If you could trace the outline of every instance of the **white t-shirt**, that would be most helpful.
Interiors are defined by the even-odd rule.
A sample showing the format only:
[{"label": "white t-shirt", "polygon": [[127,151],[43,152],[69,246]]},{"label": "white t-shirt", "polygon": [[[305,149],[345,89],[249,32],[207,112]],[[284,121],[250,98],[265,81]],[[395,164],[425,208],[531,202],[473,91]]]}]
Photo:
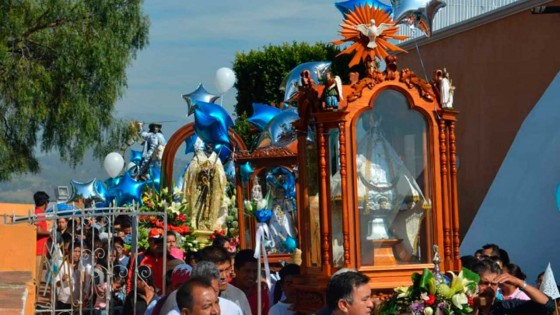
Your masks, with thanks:
[{"label": "white t-shirt", "polygon": [[[233,302],[223,298],[219,297],[220,314],[223,315],[243,315],[241,309],[238,305]],[[180,315],[181,313],[177,305],[175,305],[175,307],[170,311],[166,313],[161,313],[159,314],[174,315]]]}]

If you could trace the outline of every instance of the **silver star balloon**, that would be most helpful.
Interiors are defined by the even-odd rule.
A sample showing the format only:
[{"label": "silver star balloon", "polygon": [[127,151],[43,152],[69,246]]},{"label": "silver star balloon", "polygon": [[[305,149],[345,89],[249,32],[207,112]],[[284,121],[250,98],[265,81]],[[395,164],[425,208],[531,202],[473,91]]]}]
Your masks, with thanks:
[{"label": "silver star balloon", "polygon": [[79,182],[75,180],[71,180],[72,191],[72,195],[69,201],[79,202],[77,201],[82,200],[86,205],[90,205],[94,202],[100,202],[105,200],[99,193],[96,188],[96,179],[86,182]]},{"label": "silver star balloon", "polygon": [[182,95],[182,98],[187,102],[188,110],[188,115],[194,114],[194,108],[196,101],[200,101],[208,103],[213,103],[220,98],[219,96],[209,93],[204,87],[202,83],[199,83],[198,87],[193,92]]},{"label": "silver star balloon", "polygon": [[428,37],[430,37],[432,33],[433,20],[438,11],[442,8],[446,6],[446,2],[442,0],[391,0],[394,16],[395,24],[400,24],[409,25],[421,30]]}]

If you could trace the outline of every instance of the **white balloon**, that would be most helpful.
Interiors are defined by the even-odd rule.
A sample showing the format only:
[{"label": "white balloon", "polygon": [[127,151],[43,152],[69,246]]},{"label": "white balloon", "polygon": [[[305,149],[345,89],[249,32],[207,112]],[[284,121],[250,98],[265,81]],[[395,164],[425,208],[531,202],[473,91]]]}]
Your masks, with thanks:
[{"label": "white balloon", "polygon": [[116,152],[111,152],[105,157],[104,162],[104,167],[108,175],[112,178],[116,177],[120,173],[124,166],[124,160],[121,154],[120,154]]},{"label": "white balloon", "polygon": [[216,87],[219,93],[223,94],[224,93],[231,89],[235,83],[236,79],[235,73],[234,73],[232,69],[226,67],[222,67],[216,71],[215,81]]}]

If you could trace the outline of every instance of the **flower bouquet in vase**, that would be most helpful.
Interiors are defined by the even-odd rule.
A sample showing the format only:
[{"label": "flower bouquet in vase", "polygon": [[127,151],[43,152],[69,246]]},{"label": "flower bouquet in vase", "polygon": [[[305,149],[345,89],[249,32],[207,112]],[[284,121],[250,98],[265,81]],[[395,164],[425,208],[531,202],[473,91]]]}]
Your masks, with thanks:
[{"label": "flower bouquet in vase", "polygon": [[413,284],[408,287],[399,287],[395,289],[395,294],[388,300],[382,303],[377,314],[388,315],[408,314],[415,315],[465,315],[473,312],[473,296],[476,291],[479,279],[477,274],[463,267],[461,272],[457,275],[450,271],[451,279],[437,277],[433,272],[425,268],[422,274],[416,273],[412,275]]}]

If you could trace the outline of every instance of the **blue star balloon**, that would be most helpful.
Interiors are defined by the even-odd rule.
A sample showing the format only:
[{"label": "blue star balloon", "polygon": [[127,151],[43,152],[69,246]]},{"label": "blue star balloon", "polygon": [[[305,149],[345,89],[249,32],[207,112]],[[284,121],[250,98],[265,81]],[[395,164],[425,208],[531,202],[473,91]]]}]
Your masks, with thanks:
[{"label": "blue star balloon", "polygon": [[309,62],[303,63],[297,66],[290,71],[284,78],[280,86],[280,90],[285,91],[284,100],[285,103],[294,103],[293,99],[296,94],[301,83],[301,75],[302,71],[306,70],[310,71],[312,81],[316,84],[320,84],[320,79],[326,77],[326,74],[330,68],[332,62],[328,61],[321,61],[317,62]]},{"label": "blue star balloon", "polygon": [[186,146],[185,149],[185,154],[190,154],[188,153],[194,152],[194,145],[196,142],[198,138],[199,137],[195,134],[194,134],[186,138],[185,141],[184,140]]},{"label": "blue star balloon", "polygon": [[72,191],[72,195],[69,201],[77,202],[82,199],[85,205],[90,205],[96,201],[103,201],[103,198],[100,196],[95,188],[96,179],[86,182],[80,182],[73,180],[71,180]]},{"label": "blue star balloon", "polygon": [[131,150],[130,153],[130,162],[134,163],[136,165],[140,165],[140,164],[142,160],[142,151]]},{"label": "blue star balloon", "polygon": [[235,174],[236,176],[235,166],[233,160],[229,160],[224,166],[224,172],[225,170],[227,180],[231,183],[235,183]]},{"label": "blue star balloon", "polygon": [[215,104],[198,101],[194,109],[195,119],[195,124],[194,128],[198,136],[204,143],[215,144],[221,143],[224,144],[229,144],[229,138],[228,129],[234,125],[233,121],[225,109],[221,106]]},{"label": "blue star balloon", "polygon": [[155,191],[159,193],[161,184],[161,171],[160,167],[155,166],[151,166],[149,170],[150,177],[149,181],[146,182],[146,184],[150,185]]},{"label": "blue star balloon", "polygon": [[128,172],[125,172],[121,179],[115,188],[115,194],[116,198],[117,206],[123,206],[128,204],[132,204],[133,201],[138,204],[142,204],[141,196],[143,187],[147,183],[134,180]]},{"label": "blue star balloon", "polygon": [[214,103],[219,97],[219,96],[211,94],[205,89],[202,83],[199,83],[197,89],[192,92],[187,94],[183,94],[182,97],[187,103],[188,109],[188,115],[191,115],[194,111],[195,104],[199,101],[210,103]]},{"label": "blue star balloon", "polygon": [[385,4],[377,0],[350,0],[346,1],[340,2],[335,3],[336,8],[340,11],[344,19],[346,13],[347,15],[350,11],[354,11],[355,7],[360,6],[364,7],[366,5],[372,8],[383,10],[388,13],[391,14],[393,10],[391,6]]},{"label": "blue star balloon", "polygon": [[260,131],[263,131],[266,125],[279,113],[280,113],[280,109],[276,108],[276,107],[264,104],[256,103],[252,103],[253,111],[253,115],[247,119],[248,121]]},{"label": "blue star balloon", "polygon": [[292,109],[284,110],[273,118],[266,127],[265,129],[270,135],[272,144],[280,147],[285,146],[293,142],[297,138],[297,134],[295,129],[292,125],[292,123],[300,119],[296,109],[294,108]]},{"label": "blue star balloon", "polygon": [[292,253],[297,247],[297,240],[291,236],[289,234],[284,241],[283,240],[282,244],[288,253]]},{"label": "blue star balloon", "polygon": [[240,172],[241,178],[243,183],[247,183],[250,180],[251,176],[254,172],[254,171],[249,161],[245,163],[240,165]]},{"label": "blue star balloon", "polygon": [[216,144],[213,149],[219,157],[223,165],[231,156],[232,150],[231,151],[231,146],[228,144]]}]

